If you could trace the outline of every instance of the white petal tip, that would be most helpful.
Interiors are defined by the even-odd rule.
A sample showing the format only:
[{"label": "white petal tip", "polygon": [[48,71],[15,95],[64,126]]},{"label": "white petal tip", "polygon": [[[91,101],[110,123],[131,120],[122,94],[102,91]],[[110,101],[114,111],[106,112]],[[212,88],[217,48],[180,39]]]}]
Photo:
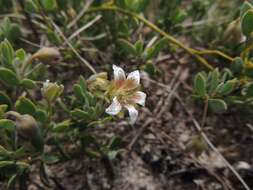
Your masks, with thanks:
[{"label": "white petal tip", "polygon": [[135,103],[136,103],[142,106],[145,106],[146,98],[147,95],[143,92],[139,91],[135,93],[133,97],[134,104]]},{"label": "white petal tip", "polygon": [[114,76],[114,80],[125,80],[126,77],[125,74],[124,70],[122,68],[115,65],[113,65]]},{"label": "white petal tip", "polygon": [[134,71],[128,74],[128,75],[127,79],[135,81],[135,82],[138,86],[140,83],[140,74],[139,70],[135,70],[137,71]]},{"label": "white petal tip", "polygon": [[122,107],[120,103],[118,101],[116,97],[115,97],[112,102],[111,105],[107,108],[106,108],[105,112],[110,115],[116,115],[121,111]]},{"label": "white petal tip", "polygon": [[126,107],[129,113],[129,117],[130,116],[129,122],[131,125],[135,124],[135,123],[137,120],[138,116],[138,112],[135,108],[135,107],[131,105],[127,105],[124,107]]}]

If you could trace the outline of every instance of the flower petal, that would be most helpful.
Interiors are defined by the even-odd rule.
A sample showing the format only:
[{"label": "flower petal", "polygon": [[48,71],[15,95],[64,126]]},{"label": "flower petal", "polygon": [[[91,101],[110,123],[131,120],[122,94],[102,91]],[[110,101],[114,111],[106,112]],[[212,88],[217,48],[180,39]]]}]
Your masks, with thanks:
[{"label": "flower petal", "polygon": [[124,70],[122,68],[115,65],[113,65],[114,76],[114,80],[125,80],[126,78]]},{"label": "flower petal", "polygon": [[146,96],[146,94],[144,92],[138,91],[133,95],[132,100],[133,102],[139,104],[143,106],[145,106]]},{"label": "flower petal", "polygon": [[114,97],[112,102],[110,106],[107,108],[106,108],[105,112],[110,115],[116,115],[121,111],[122,107],[120,103],[119,102],[116,97]]},{"label": "flower petal", "polygon": [[130,124],[132,124],[133,125],[136,121],[138,116],[138,112],[133,105],[125,105],[125,108],[128,110],[130,118]]},{"label": "flower petal", "polygon": [[50,82],[50,80],[46,80],[46,82],[43,82],[43,87],[41,89],[42,91],[46,90],[49,86]]},{"label": "flower petal", "polygon": [[140,84],[140,74],[138,70],[137,70],[135,71],[134,71],[128,74],[127,79],[128,80],[133,80],[137,86],[138,85]]}]

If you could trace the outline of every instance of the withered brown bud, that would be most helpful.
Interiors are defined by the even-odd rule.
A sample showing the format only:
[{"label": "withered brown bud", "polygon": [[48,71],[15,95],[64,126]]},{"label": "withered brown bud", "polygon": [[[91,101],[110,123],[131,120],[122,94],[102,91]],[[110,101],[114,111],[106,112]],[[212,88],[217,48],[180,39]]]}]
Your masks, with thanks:
[{"label": "withered brown bud", "polygon": [[42,47],[41,49],[36,52],[36,53],[32,55],[32,60],[37,59],[45,63],[56,63],[60,61],[61,59],[61,55],[58,49],[54,47]]},{"label": "withered brown bud", "polygon": [[229,24],[226,29],[224,33],[223,38],[224,42],[229,43],[237,43],[235,44],[242,42],[244,39],[241,29],[241,27],[240,20],[238,19],[236,20],[235,20],[230,23]]},{"label": "withered brown bud", "polygon": [[14,111],[10,111],[6,113],[5,116],[6,119],[9,119],[15,122],[18,135],[26,139],[31,139],[36,136],[39,130],[39,129],[38,125],[36,121],[32,116],[27,114],[23,115],[20,114]]}]

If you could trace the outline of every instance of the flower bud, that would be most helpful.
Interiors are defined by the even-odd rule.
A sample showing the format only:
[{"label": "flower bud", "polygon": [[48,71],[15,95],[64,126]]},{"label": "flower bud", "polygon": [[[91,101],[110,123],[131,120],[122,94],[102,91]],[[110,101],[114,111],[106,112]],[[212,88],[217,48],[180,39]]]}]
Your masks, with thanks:
[{"label": "flower bud", "polygon": [[75,9],[74,9],[71,7],[70,6],[67,10],[68,17],[69,15],[70,17],[70,18],[74,19],[76,16],[77,15]]},{"label": "flower bud", "polygon": [[103,72],[93,75],[88,79],[87,80],[88,87],[90,90],[91,91],[103,91],[107,90],[109,83],[108,79],[107,74],[106,72]]},{"label": "flower bud", "polygon": [[242,35],[240,20],[238,19],[233,21],[228,25],[228,26],[224,33],[223,39],[225,42],[234,43],[238,44],[239,43],[243,41],[244,40],[243,37],[243,33]]},{"label": "flower bud", "polygon": [[5,118],[9,119],[15,122],[18,135],[26,139],[31,139],[35,136],[37,136],[38,130],[39,130],[38,125],[36,121],[32,116],[27,114],[23,115],[20,114],[14,111],[10,111],[5,114]]},{"label": "flower bud", "polygon": [[199,157],[207,148],[207,144],[206,143],[202,137],[201,135],[195,135],[197,136],[193,136],[189,143],[186,146],[186,151],[189,151],[194,153],[195,155],[195,156]]},{"label": "flower bud", "polygon": [[37,122],[34,118],[33,116],[27,114],[23,115],[22,115],[17,112],[13,111],[8,111],[10,112],[5,113],[5,118],[11,120],[15,122],[17,134],[21,137],[26,140],[29,140],[34,147],[39,151],[42,152],[44,148],[44,144],[40,129]]},{"label": "flower bud", "polygon": [[43,82],[43,87],[41,89],[42,94],[45,99],[50,103],[53,103],[62,93],[64,89],[64,86],[63,85],[59,85],[56,83],[51,83],[48,79],[44,84]]},{"label": "flower bud", "polygon": [[56,63],[60,61],[61,59],[61,55],[58,49],[53,47],[42,47],[41,49],[36,52],[36,53],[32,55],[32,60],[37,59],[45,63]]}]

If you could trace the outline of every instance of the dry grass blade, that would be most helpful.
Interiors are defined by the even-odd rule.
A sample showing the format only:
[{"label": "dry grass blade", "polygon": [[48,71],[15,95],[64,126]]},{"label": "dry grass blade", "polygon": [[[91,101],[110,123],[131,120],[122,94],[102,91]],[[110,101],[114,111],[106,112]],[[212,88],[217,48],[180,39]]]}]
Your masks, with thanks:
[{"label": "dry grass blade", "polygon": [[68,39],[69,41],[76,37],[78,35],[85,30],[91,26],[103,17],[101,15],[97,15],[95,18],[82,27],[80,28],[71,35]]},{"label": "dry grass blade", "polygon": [[93,2],[93,0],[88,0],[84,7],[83,8],[80,12],[75,18],[75,19],[70,22],[67,26],[68,29],[72,28],[83,15],[88,9]]},{"label": "dry grass blade", "polygon": [[90,63],[83,58],[75,49],[65,36],[59,27],[50,19],[49,20],[55,29],[64,40],[65,42],[76,55],[95,75],[96,73],[96,71],[95,70]]}]

